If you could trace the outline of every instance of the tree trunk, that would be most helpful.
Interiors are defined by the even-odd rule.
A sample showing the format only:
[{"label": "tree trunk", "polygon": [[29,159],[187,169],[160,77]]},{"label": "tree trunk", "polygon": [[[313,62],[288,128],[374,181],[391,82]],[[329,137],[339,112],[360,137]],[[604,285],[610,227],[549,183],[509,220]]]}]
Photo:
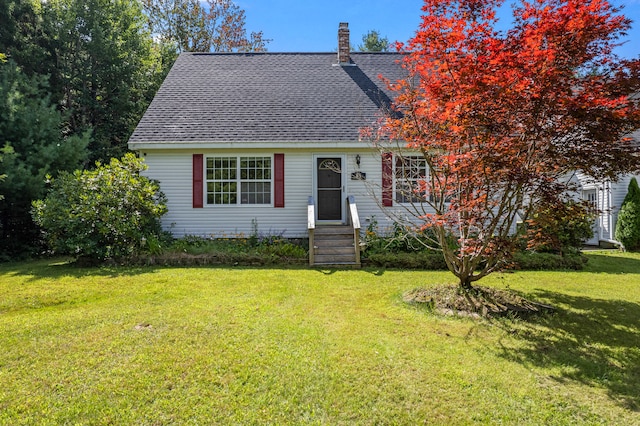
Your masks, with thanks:
[{"label": "tree trunk", "polygon": [[460,280],[459,285],[462,290],[468,291],[472,289],[473,287],[471,283],[472,282],[470,276],[460,276],[459,278]]}]

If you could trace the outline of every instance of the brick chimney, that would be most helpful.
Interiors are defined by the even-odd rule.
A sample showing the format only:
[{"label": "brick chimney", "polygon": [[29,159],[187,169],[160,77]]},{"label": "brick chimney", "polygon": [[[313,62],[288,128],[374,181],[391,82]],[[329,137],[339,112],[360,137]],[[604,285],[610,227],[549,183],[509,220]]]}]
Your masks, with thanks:
[{"label": "brick chimney", "polygon": [[343,22],[339,24],[338,35],[338,62],[340,65],[351,64],[350,55],[350,38],[348,24]]}]

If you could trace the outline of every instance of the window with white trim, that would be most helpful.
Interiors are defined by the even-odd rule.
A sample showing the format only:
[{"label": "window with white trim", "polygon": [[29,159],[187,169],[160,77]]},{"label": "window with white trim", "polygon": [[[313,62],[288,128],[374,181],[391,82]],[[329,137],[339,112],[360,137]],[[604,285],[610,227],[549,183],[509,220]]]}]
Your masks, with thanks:
[{"label": "window with white trim", "polygon": [[424,156],[396,156],[395,163],[395,200],[399,203],[417,203],[425,201],[426,193],[424,189],[424,183],[427,176],[427,165]]},{"label": "window with white trim", "polygon": [[206,195],[207,205],[271,204],[272,182],[272,158],[259,156],[244,157],[230,156],[206,157]]}]

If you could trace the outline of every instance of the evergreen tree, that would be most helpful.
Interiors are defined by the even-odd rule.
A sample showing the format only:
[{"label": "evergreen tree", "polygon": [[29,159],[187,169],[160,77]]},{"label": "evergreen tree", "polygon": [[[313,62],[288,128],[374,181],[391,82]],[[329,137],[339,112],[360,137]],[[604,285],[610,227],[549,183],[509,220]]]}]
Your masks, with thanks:
[{"label": "evergreen tree", "polygon": [[128,139],[155,92],[158,82],[154,75],[159,71],[153,49],[151,35],[146,29],[147,20],[142,11],[140,2],[135,0],[50,0],[42,5],[42,14],[47,30],[55,39],[50,52],[56,62],[55,85],[51,87],[52,91],[60,96],[60,107],[67,114],[69,131],[79,135],[92,129],[93,139],[90,145],[90,160],[107,160],[113,157],[120,157],[127,149]]},{"label": "evergreen tree", "polygon": [[13,61],[0,64],[0,142],[2,161],[0,165],[0,175],[6,175],[0,183],[0,193],[4,198],[0,203],[0,257],[13,256],[35,245],[38,235],[29,213],[32,201],[43,196],[46,190],[45,175],[55,175],[61,170],[72,170],[82,164],[86,157],[86,147],[90,137],[88,133],[81,136],[66,136],[62,130],[63,118],[55,106],[51,104],[47,89],[46,79],[42,77],[27,77]]},{"label": "evergreen tree", "polygon": [[0,5],[0,52],[5,54],[19,65],[23,73],[28,76],[39,75],[55,75],[55,62],[51,55],[50,50],[54,37],[47,33],[41,12],[40,2],[32,0],[1,0]]},{"label": "evergreen tree", "polygon": [[387,38],[381,36],[379,31],[375,30],[369,30],[362,38],[363,44],[359,45],[358,48],[359,51],[370,52],[389,52],[389,42]]},{"label": "evergreen tree", "polygon": [[636,250],[640,249],[640,188],[635,177],[631,179],[628,188],[628,192],[623,202],[618,215],[615,232],[616,239],[622,243],[627,250]]},{"label": "evergreen tree", "polygon": [[[6,62],[6,55],[2,53],[0,53],[0,63],[2,63]],[[4,149],[0,149],[0,167],[3,160],[3,155],[6,151]],[[0,174],[0,183],[6,178],[6,174]],[[4,200],[4,195],[0,192],[0,201]]]}]

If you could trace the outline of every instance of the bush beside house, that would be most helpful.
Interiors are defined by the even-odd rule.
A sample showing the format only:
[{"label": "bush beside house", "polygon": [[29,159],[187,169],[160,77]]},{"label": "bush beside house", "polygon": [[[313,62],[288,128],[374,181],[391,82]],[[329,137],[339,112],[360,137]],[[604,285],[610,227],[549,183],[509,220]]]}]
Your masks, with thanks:
[{"label": "bush beside house", "polygon": [[158,183],[140,175],[146,166],[134,154],[127,154],[120,160],[114,159],[107,165],[96,164],[95,170],[61,174],[57,179],[51,181],[51,188],[45,199],[34,202],[32,212],[34,221],[42,228],[44,236],[51,249],[57,254],[63,254],[100,261],[131,256],[145,250],[150,251],[158,250],[162,233],[159,219],[167,211],[164,194],[160,191]]},{"label": "bush beside house", "polygon": [[[580,248],[591,231],[591,214],[584,211],[582,203],[569,202],[558,214],[553,214],[547,209],[543,209],[536,217],[538,222],[532,222],[529,231],[524,233],[521,247],[516,250],[509,262],[504,265],[504,270],[581,270],[588,260],[580,252]],[[363,253],[363,265],[391,268],[431,270],[446,270],[447,266],[442,253],[431,244],[433,239],[427,232],[416,236],[397,224],[390,230],[380,230],[375,219],[365,232],[365,249]],[[454,237],[448,240],[453,247],[457,244]],[[529,240],[535,236],[536,244]]]},{"label": "bush beside house", "polygon": [[587,201],[568,200],[558,201],[539,206],[533,213],[532,218],[527,222],[526,231],[522,245],[527,250],[544,253],[552,253],[564,255],[576,253],[587,240],[593,236],[593,223],[596,217],[595,211]]},{"label": "bush beside house", "polygon": [[632,178],[629,184],[628,192],[622,204],[620,209],[616,226],[615,235],[616,239],[622,243],[626,250],[640,250],[640,190],[636,178]]}]

